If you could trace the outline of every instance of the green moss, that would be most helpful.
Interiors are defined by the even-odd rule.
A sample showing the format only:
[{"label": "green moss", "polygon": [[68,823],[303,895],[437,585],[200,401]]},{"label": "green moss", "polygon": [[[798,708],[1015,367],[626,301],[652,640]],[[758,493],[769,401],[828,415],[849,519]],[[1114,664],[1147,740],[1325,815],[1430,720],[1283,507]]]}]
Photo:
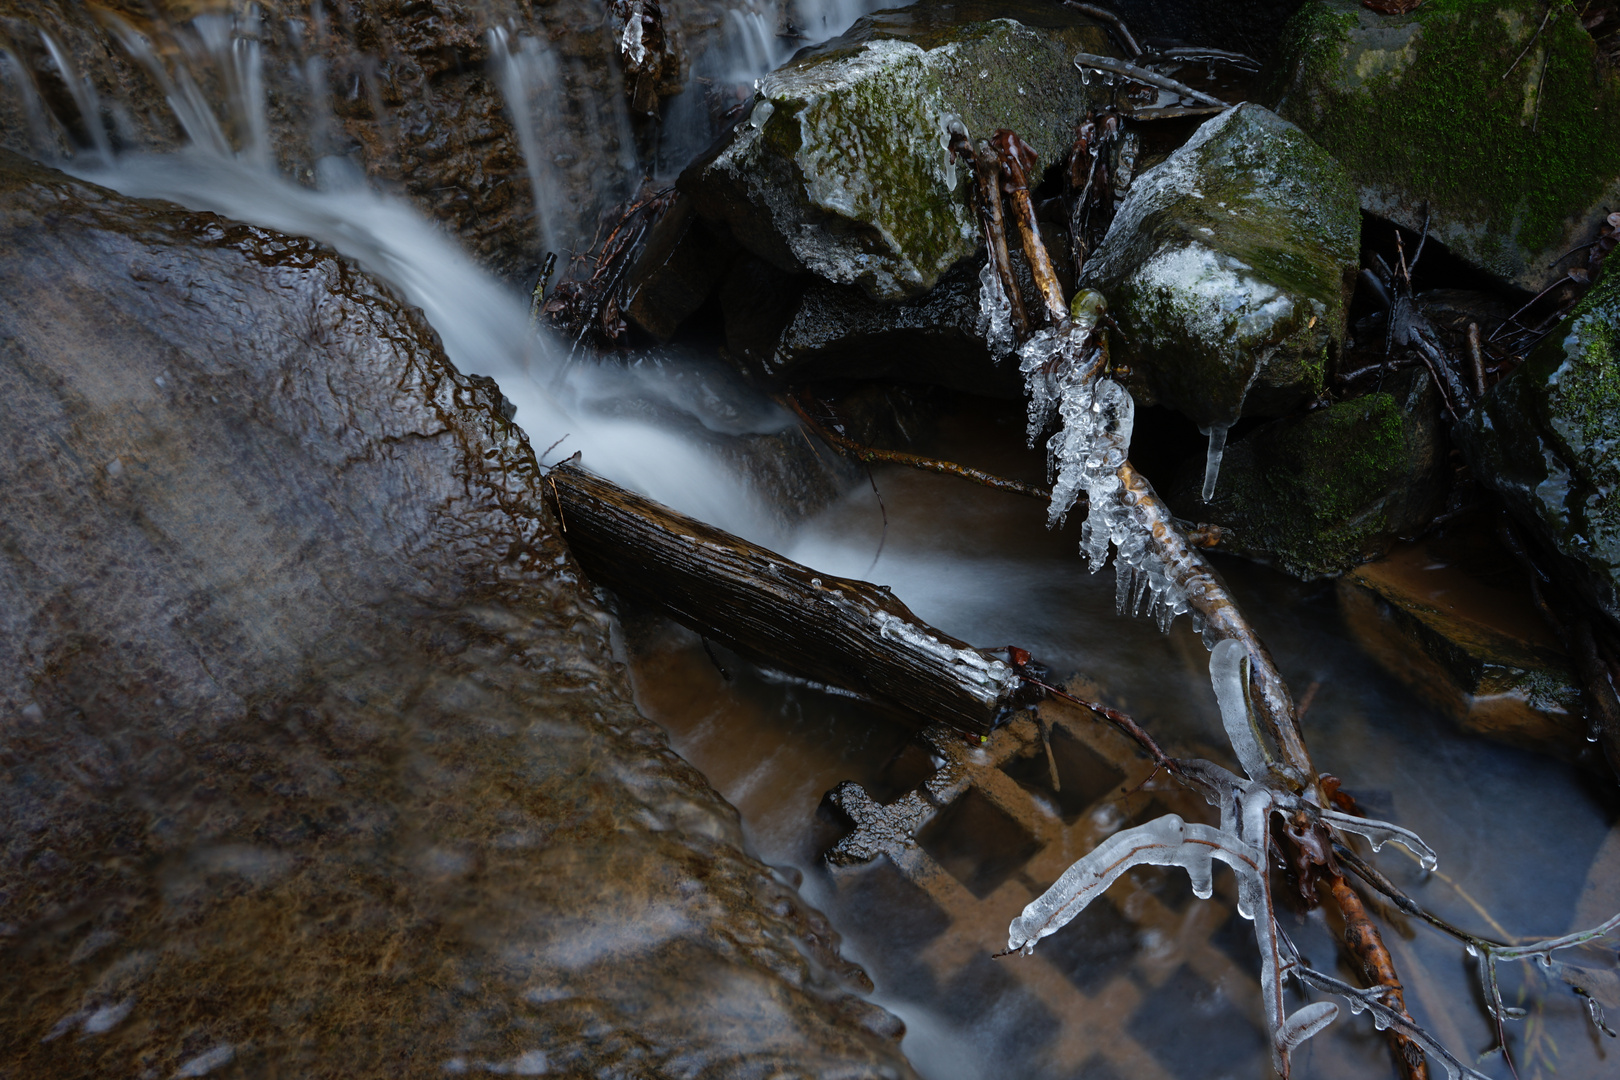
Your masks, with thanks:
[{"label": "green moss", "polygon": [[1362,187],[1397,192],[1414,203],[1426,201],[1436,221],[1470,226],[1479,241],[1474,255],[1504,273],[1515,259],[1504,238],[1536,253],[1561,240],[1570,217],[1586,212],[1620,172],[1620,86],[1598,67],[1594,43],[1566,5],[1557,5],[1536,46],[1503,78],[1538,26],[1545,9],[1539,0],[1430,0],[1409,16],[1390,18],[1361,11],[1347,0],[1318,1],[1303,8],[1290,27],[1285,65],[1275,89],[1279,113],[1299,124],[1346,165]]},{"label": "green moss", "polygon": [[1401,391],[1394,388],[1276,422],[1231,446],[1213,504],[1195,505],[1191,496],[1174,500],[1177,511],[1230,528],[1233,549],[1274,560],[1285,571],[1307,579],[1338,573],[1386,550],[1392,538],[1429,512],[1438,490],[1432,412],[1435,405],[1423,379]]}]

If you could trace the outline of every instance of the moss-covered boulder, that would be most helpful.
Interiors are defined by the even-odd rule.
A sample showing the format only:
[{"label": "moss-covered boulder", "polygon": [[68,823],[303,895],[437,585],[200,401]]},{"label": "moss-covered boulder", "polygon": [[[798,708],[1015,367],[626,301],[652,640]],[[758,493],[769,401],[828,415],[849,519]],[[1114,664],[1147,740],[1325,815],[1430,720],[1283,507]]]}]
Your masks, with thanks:
[{"label": "moss-covered boulder", "polygon": [[1130,388],[1139,401],[1166,403],[1206,428],[1229,425],[1242,415],[1278,415],[1318,394],[1344,333],[1348,300],[1357,266],[1360,221],[1354,189],[1344,171],[1297,128],[1261,107],[1245,104],[1213,118],[1169,158],[1137,178],[1101,245],[1084,267],[1082,284],[1102,291],[1123,332],[1115,338],[1115,356],[1131,366]]},{"label": "moss-covered boulder", "polygon": [[1498,489],[1515,515],[1572,565],[1589,598],[1620,624],[1620,273],[1611,267],[1563,325],[1543,341],[1524,366],[1499,384],[1457,428],[1458,440],[1475,475]]},{"label": "moss-covered boulder", "polygon": [[1561,254],[1591,238],[1600,219],[1620,202],[1620,87],[1569,4],[1554,4],[1543,28],[1547,6],[1539,0],[1430,0],[1408,15],[1391,17],[1367,11],[1354,0],[1318,0],[1303,7],[1290,24],[1280,74],[1270,96],[1276,111],[1305,130],[1351,171],[1365,209],[1415,229],[1429,213],[1431,233],[1474,264],[1524,287],[1537,289],[1559,270],[1548,269]]},{"label": "moss-covered boulder", "polygon": [[958,118],[974,137],[987,137],[998,128],[1017,130],[1049,165],[1071,145],[1075,120],[1102,91],[1100,80],[1084,81],[1071,62],[1076,51],[1109,52],[1108,36],[1095,24],[1055,6],[924,3],[862,19],[846,36],[805,52],[767,78],[734,131],[688,168],[679,181],[706,218],[726,222],[743,246],[787,271],[809,271],[835,283],[860,285],[876,300],[918,297],[982,242],[966,195],[971,176],[951,159],[949,125]]},{"label": "moss-covered boulder", "polygon": [[1267,561],[1304,580],[1330,576],[1386,553],[1402,535],[1413,535],[1433,517],[1445,495],[1445,452],[1439,428],[1438,400],[1427,372],[1408,369],[1379,392],[1269,423],[1228,446],[1214,496],[1207,504],[1200,497],[1202,470],[1182,477],[1170,504],[1183,517],[1222,526],[1221,548]]}]

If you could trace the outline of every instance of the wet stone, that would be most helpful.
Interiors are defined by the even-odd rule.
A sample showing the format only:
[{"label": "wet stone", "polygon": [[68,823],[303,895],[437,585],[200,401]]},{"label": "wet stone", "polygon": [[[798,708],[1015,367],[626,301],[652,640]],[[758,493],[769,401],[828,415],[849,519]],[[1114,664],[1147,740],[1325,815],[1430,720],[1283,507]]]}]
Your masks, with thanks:
[{"label": "wet stone", "polygon": [[1386,557],[1345,574],[1337,588],[1346,626],[1362,649],[1425,700],[1469,730],[1497,740],[1566,758],[1577,756],[1587,748],[1580,691],[1566,655],[1530,599],[1519,565],[1490,538],[1470,528],[1399,546]]},{"label": "wet stone", "polygon": [[1426,3],[1407,15],[1381,16],[1353,0],[1318,0],[1300,8],[1279,48],[1279,74],[1267,101],[1343,163],[1354,179],[1362,208],[1415,230],[1429,217],[1431,234],[1457,255],[1511,283],[1537,291],[1568,267],[1552,265],[1569,249],[1595,241],[1597,224],[1620,202],[1620,84],[1573,8],[1548,8],[1537,0],[1493,0],[1483,3]]},{"label": "wet stone", "polygon": [[1620,445],[1620,276],[1612,268],[1605,272],[1569,318],[1546,337],[1522,367],[1498,384],[1456,429],[1456,438],[1474,474],[1501,494],[1516,517],[1567,564],[1586,596],[1614,622],[1620,622],[1620,459],[1616,452]]},{"label": "wet stone", "polygon": [[919,296],[983,242],[966,196],[972,178],[949,154],[950,124],[959,119],[974,138],[986,138],[1000,127],[1015,130],[1033,146],[1043,164],[1055,163],[1071,144],[1073,119],[1083,113],[1102,83],[1080,80],[1071,62],[1076,51],[1111,52],[1105,33],[1090,21],[1051,5],[924,3],[860,20],[845,36],[805,51],[764,79],[733,131],[683,173],[679,184],[708,219],[727,222],[742,246],[789,272],[807,271],[837,284],[858,285],[874,300],[891,301]]},{"label": "wet stone", "polygon": [[1386,553],[1400,537],[1418,534],[1442,507],[1449,477],[1437,395],[1428,372],[1415,367],[1388,378],[1383,390],[1266,424],[1227,446],[1212,499],[1202,499],[1203,461],[1185,469],[1168,502],[1179,516],[1223,528],[1220,548],[1260,559],[1307,580],[1336,574]]},{"label": "wet stone", "polygon": [[1344,335],[1348,302],[1357,266],[1360,222],[1354,191],[1345,172],[1297,128],[1259,106],[1244,103],[1206,122],[1186,144],[1134,181],[1103,241],[1084,266],[1081,284],[1102,291],[1123,332],[1115,337],[1115,357],[1131,368],[1130,389],[1142,404],[1164,403],[1191,418],[1202,428],[1231,424],[1244,415],[1280,415],[1319,393]]},{"label": "wet stone", "polygon": [[419,313],[319,244],[127,197],[0,155],[0,527],[0,965],[0,1073],[40,1078],[111,1074],[216,1075],[664,1074],[672,1070],[909,1077],[892,1020],[850,994],[865,978],[837,956],[837,934],[790,888],[744,852],[736,814],[635,710],[610,646],[608,621],[589,597],[544,505],[528,440],[500,414],[494,384],[457,373]]}]

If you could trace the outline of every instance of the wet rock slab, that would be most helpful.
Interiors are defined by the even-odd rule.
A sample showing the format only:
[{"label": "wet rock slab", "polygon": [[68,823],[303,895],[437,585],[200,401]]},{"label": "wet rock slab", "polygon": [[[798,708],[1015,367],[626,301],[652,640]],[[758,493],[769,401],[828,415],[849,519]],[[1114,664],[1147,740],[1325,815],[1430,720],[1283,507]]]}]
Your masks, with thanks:
[{"label": "wet rock slab", "polygon": [[1342,338],[1359,247],[1360,222],[1353,188],[1341,167],[1294,126],[1258,106],[1245,103],[1205,123],[1188,142],[1133,183],[1106,236],[1082,269],[1080,284],[1103,292],[1123,332],[1116,336],[1116,357],[1131,367],[1131,393],[1143,402],[1167,404],[1205,428],[1230,425],[1243,415],[1279,415],[1319,393]]},{"label": "wet rock slab", "polygon": [[1364,650],[1421,697],[1467,728],[1490,738],[1562,757],[1578,757],[1587,747],[1581,695],[1567,657],[1531,602],[1520,572],[1506,552],[1466,535],[1462,540],[1445,537],[1400,546],[1387,557],[1341,577],[1338,592],[1347,627]]},{"label": "wet rock slab", "polygon": [[1319,0],[1300,8],[1279,51],[1281,73],[1268,101],[1342,162],[1353,176],[1364,208],[1415,230],[1430,216],[1430,232],[1454,253],[1510,282],[1536,291],[1567,268],[1551,265],[1574,246],[1594,240],[1598,223],[1620,202],[1620,85],[1572,7],[1548,8],[1535,0],[1496,0],[1478,4],[1425,3],[1406,16],[1380,16],[1352,0]]},{"label": "wet rock slab", "polygon": [[827,923],[742,849],[736,815],[632,708],[607,632],[543,506],[541,482],[525,437],[500,416],[494,384],[457,374],[419,314],[315,243],[115,194],[0,155],[0,484],[0,965],[0,1073],[22,1077],[511,1074],[908,1076],[891,1018],[847,993],[864,978],[840,960]]},{"label": "wet rock slab", "polygon": [[1015,130],[1034,147],[1043,164],[1052,164],[1072,143],[1074,119],[1084,113],[1101,83],[1081,81],[1072,64],[1073,53],[1112,50],[1101,28],[1062,9],[1032,4],[950,4],[925,2],[859,20],[847,35],[802,53],[763,80],[758,94],[733,132],[686,170],[679,183],[705,218],[726,222],[742,246],[786,271],[812,273],[834,283],[859,285],[872,299],[890,301],[919,296],[982,242],[965,193],[971,177],[951,160],[949,125],[958,118],[975,138],[986,138],[1000,127]]}]

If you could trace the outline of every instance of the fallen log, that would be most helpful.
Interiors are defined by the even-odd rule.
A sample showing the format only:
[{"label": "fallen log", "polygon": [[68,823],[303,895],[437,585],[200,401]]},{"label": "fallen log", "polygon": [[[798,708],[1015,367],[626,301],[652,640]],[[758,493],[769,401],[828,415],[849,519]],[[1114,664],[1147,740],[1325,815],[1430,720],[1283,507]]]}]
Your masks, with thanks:
[{"label": "fallen log", "polygon": [[1039,698],[1039,688],[1023,680],[1008,663],[924,624],[884,587],[821,573],[622,488],[570,461],[552,469],[548,476],[562,531],[586,574],[624,598],[662,611],[687,627],[762,665],[863,695],[921,721],[941,722],[974,735],[986,736],[1004,711]]}]

